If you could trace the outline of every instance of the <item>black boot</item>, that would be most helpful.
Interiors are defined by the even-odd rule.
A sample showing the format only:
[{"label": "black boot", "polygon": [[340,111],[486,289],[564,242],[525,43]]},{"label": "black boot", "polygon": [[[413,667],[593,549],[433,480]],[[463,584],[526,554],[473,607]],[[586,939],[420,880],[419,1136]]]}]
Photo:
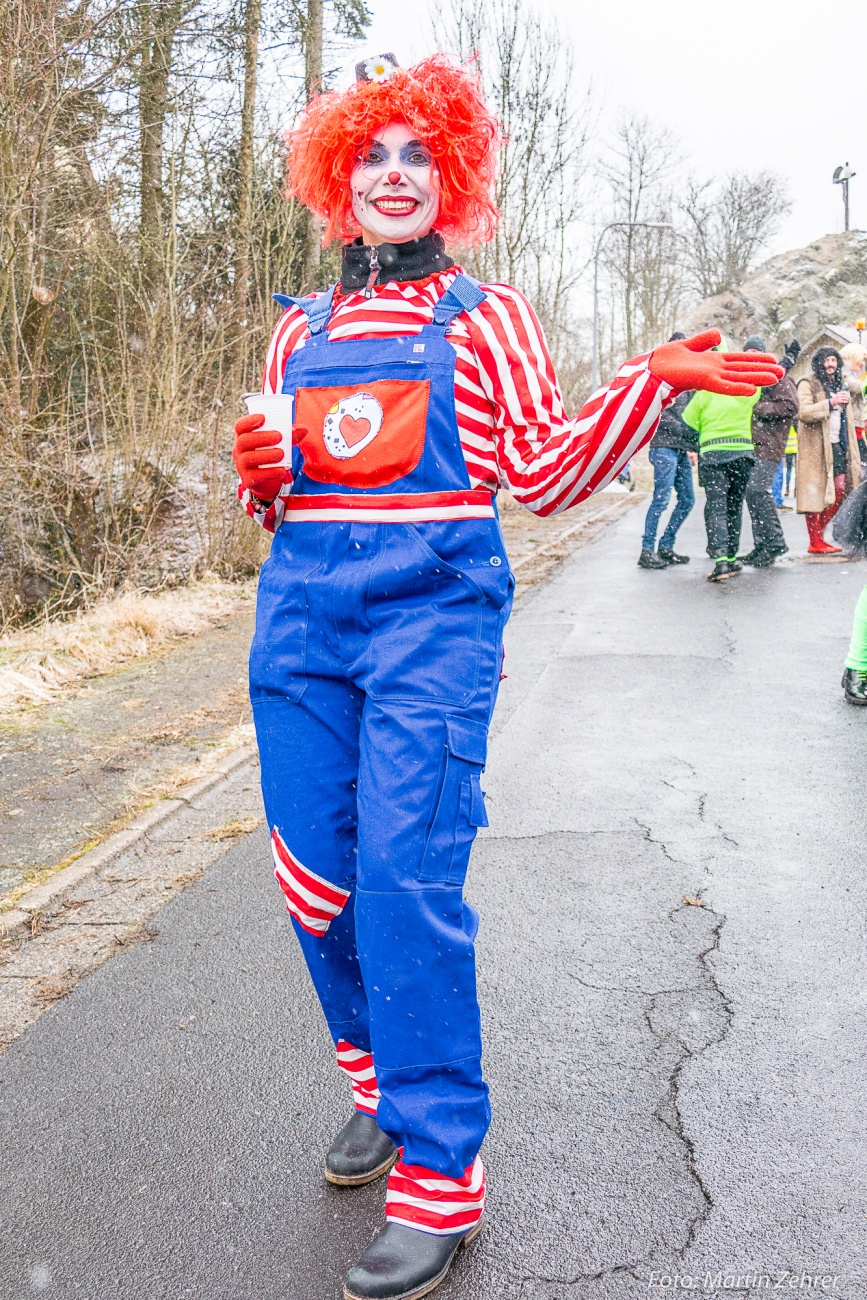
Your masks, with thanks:
[{"label": "black boot", "polygon": [[867,672],[847,668],[844,672],[841,684],[844,691],[846,701],[852,705],[861,706],[867,706]]},{"label": "black boot", "polygon": [[642,549],[638,562],[638,566],[647,569],[663,569],[668,567],[668,562],[655,552],[650,550]]},{"label": "black boot", "polygon": [[744,557],[740,557],[743,563],[757,567],[771,567],[776,559],[786,554],[789,548],[786,544],[776,546],[758,547]]},{"label": "black boot", "polygon": [[707,581],[716,582],[726,580],[738,571],[733,569],[727,559],[720,559],[716,561],[713,571],[707,575]]},{"label": "black boot", "polygon": [[444,1279],[459,1247],[469,1245],[481,1231],[481,1221],[463,1234],[435,1235],[388,1221],[383,1231],[371,1242],[358,1262],[349,1272],[344,1289],[344,1300],[414,1300],[429,1293]]},{"label": "black boot", "polygon": [[379,1129],[373,1116],[357,1110],[334,1140],[326,1156],[325,1165],[325,1178],[334,1185],[349,1187],[360,1186],[372,1182],[390,1169],[397,1156],[397,1150],[390,1138]]},{"label": "black boot", "polygon": [[658,551],[658,556],[665,561],[667,565],[674,564],[681,565],[690,563],[690,557],[685,555],[679,554],[674,551],[660,547]]}]

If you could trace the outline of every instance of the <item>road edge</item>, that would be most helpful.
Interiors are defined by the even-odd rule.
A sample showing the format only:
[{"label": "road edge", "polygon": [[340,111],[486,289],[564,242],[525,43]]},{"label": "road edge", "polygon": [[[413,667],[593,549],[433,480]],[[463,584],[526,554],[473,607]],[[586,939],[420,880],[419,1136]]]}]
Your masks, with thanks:
[{"label": "road edge", "polygon": [[243,745],[232,751],[216,765],[212,772],[181,787],[170,795],[157,801],[122,828],[69,865],[24,893],[16,901],[14,907],[0,912],[0,941],[21,937],[32,931],[42,912],[60,901],[78,885],[146,836],[158,825],[163,825],[210,792],[258,753],[255,746]]}]

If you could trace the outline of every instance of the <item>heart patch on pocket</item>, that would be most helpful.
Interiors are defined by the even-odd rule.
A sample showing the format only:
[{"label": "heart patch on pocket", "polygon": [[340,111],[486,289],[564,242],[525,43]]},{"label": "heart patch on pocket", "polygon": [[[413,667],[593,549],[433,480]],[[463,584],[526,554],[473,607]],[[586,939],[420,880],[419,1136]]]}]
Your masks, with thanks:
[{"label": "heart patch on pocket", "polygon": [[344,460],[356,456],[374,440],[382,427],[383,419],[382,406],[370,392],[360,392],[341,399],[330,408],[325,418],[323,428],[323,438],[327,452],[337,459]]}]

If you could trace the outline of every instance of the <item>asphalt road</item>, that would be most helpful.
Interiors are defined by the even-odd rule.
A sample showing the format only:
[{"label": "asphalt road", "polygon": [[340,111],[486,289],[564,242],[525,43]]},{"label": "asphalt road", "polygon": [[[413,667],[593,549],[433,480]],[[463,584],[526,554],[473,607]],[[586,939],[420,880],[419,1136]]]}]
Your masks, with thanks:
[{"label": "asphalt road", "polygon": [[53,866],[80,849],[120,815],[146,801],[148,793],[203,756],[235,725],[251,720],[246,683],[246,657],[254,626],[249,602],[214,628],[170,645],[140,661],[85,682],[78,690],[0,730],[0,896],[24,882],[29,868]]},{"label": "asphalt road", "polygon": [[[866,714],[845,706],[838,685],[853,606],[867,566],[791,562],[717,586],[707,584],[697,513],[680,537],[695,558],[688,568],[652,574],[637,569],[640,509],[578,554],[514,617],[487,778],[492,829],[478,842],[467,891],[482,913],[478,964],[495,1119],[483,1151],[490,1178],[489,1227],[436,1295],[469,1300],[615,1300],[661,1293],[655,1284],[676,1274],[691,1293],[867,1295],[864,982]],[[112,959],[53,1008],[0,1058],[3,1099],[0,1139],[1,1295],[69,1300],[327,1300],[340,1296],[343,1273],[380,1223],[383,1187],[339,1192],[321,1180],[321,1154],[347,1114],[345,1095],[268,866],[265,836],[257,831],[157,915],[158,937]],[[802,520],[785,521],[802,548]]]}]

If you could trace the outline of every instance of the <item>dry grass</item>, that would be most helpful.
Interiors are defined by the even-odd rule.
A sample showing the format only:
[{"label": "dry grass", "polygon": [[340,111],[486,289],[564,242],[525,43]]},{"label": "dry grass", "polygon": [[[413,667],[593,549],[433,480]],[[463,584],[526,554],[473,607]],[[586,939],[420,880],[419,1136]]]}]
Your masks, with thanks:
[{"label": "dry grass", "polygon": [[106,601],[70,620],[47,620],[38,626],[0,636],[0,703],[7,709],[52,701],[84,679],[102,675],[132,661],[139,660],[169,642],[207,630],[254,599],[254,582],[234,583],[210,577],[178,589],[151,595],[130,592]]},{"label": "dry grass", "polygon": [[254,816],[248,816],[240,818],[233,818],[224,825],[205,832],[203,837],[218,843],[237,839],[255,830],[261,824],[262,818]]}]

